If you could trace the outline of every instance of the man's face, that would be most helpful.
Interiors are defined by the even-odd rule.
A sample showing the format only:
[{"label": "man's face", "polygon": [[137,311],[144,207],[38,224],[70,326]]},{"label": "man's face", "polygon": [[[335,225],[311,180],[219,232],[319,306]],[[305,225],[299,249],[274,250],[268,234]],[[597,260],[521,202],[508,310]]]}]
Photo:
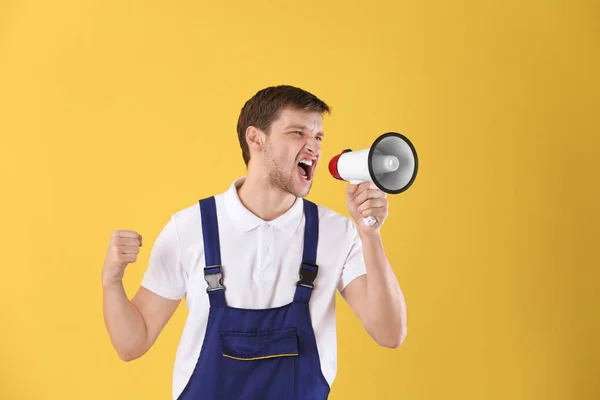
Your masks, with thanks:
[{"label": "man's face", "polygon": [[279,118],[273,122],[266,138],[264,150],[264,159],[268,182],[271,186],[275,187],[299,197],[305,197],[309,192],[312,185],[314,175],[321,153],[321,141],[323,137],[323,123],[322,116],[318,113],[285,108],[281,113]]}]

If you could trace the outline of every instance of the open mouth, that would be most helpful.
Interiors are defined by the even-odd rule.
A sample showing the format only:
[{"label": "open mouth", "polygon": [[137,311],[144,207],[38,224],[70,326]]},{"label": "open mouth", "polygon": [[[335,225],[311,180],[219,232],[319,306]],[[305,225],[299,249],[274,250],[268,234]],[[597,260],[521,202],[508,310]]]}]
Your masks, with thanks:
[{"label": "open mouth", "polygon": [[312,179],[313,171],[314,164],[312,160],[301,160],[298,164],[297,168],[300,175],[303,179],[309,181]]}]

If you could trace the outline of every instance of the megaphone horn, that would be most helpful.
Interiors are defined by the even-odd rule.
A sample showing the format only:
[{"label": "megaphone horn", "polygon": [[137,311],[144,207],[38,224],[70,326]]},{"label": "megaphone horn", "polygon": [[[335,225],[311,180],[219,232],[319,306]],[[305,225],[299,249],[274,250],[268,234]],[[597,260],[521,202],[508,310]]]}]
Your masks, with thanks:
[{"label": "megaphone horn", "polygon": [[[337,179],[347,181],[353,184],[358,184],[369,181],[374,182],[379,189],[389,194],[398,194],[407,190],[413,183],[416,178],[418,167],[418,157],[414,146],[406,136],[395,132],[387,132],[376,139],[370,148],[357,151],[347,149],[332,158],[329,163],[330,174]],[[373,226],[377,220],[370,216],[363,219],[367,226]]]}]

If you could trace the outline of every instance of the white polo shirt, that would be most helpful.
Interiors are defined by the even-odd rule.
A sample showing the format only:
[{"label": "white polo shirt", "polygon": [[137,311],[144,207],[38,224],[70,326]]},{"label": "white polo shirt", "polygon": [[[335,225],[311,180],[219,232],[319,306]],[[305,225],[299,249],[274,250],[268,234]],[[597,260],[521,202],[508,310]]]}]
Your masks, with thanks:
[{"label": "white polo shirt", "polygon": [[[240,201],[236,190],[246,178],[240,178],[233,182],[227,191],[215,196],[217,212],[226,301],[231,307],[263,309],[282,306],[293,301],[302,256],[304,227],[303,201],[300,197],[286,213],[274,220],[266,222],[250,212]],[[204,337],[209,310],[209,301],[203,271],[205,265],[200,207],[197,203],[174,213],[155,241],[149,257],[149,264],[141,285],[165,298],[178,299],[185,297],[189,312],[177,351],[174,368],[172,395],[175,400],[184,389],[196,365]],[[337,356],[335,298],[336,290],[342,291],[352,280],[366,273],[361,242],[352,220],[324,207],[319,205],[319,238],[316,262],[319,268],[309,305],[323,374],[331,387],[337,371]]]}]

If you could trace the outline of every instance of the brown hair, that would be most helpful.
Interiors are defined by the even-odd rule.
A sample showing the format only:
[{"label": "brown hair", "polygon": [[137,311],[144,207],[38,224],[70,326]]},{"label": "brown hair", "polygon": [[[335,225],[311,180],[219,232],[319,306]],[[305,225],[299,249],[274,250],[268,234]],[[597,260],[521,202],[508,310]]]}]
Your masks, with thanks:
[{"label": "brown hair", "polygon": [[237,126],[238,137],[244,161],[247,167],[250,157],[249,149],[245,136],[246,130],[249,126],[253,126],[267,133],[273,121],[277,119],[282,109],[288,107],[311,112],[330,113],[330,107],[324,102],[311,93],[299,88],[287,85],[279,85],[265,88],[256,93],[252,98],[247,101],[241,110]]}]

